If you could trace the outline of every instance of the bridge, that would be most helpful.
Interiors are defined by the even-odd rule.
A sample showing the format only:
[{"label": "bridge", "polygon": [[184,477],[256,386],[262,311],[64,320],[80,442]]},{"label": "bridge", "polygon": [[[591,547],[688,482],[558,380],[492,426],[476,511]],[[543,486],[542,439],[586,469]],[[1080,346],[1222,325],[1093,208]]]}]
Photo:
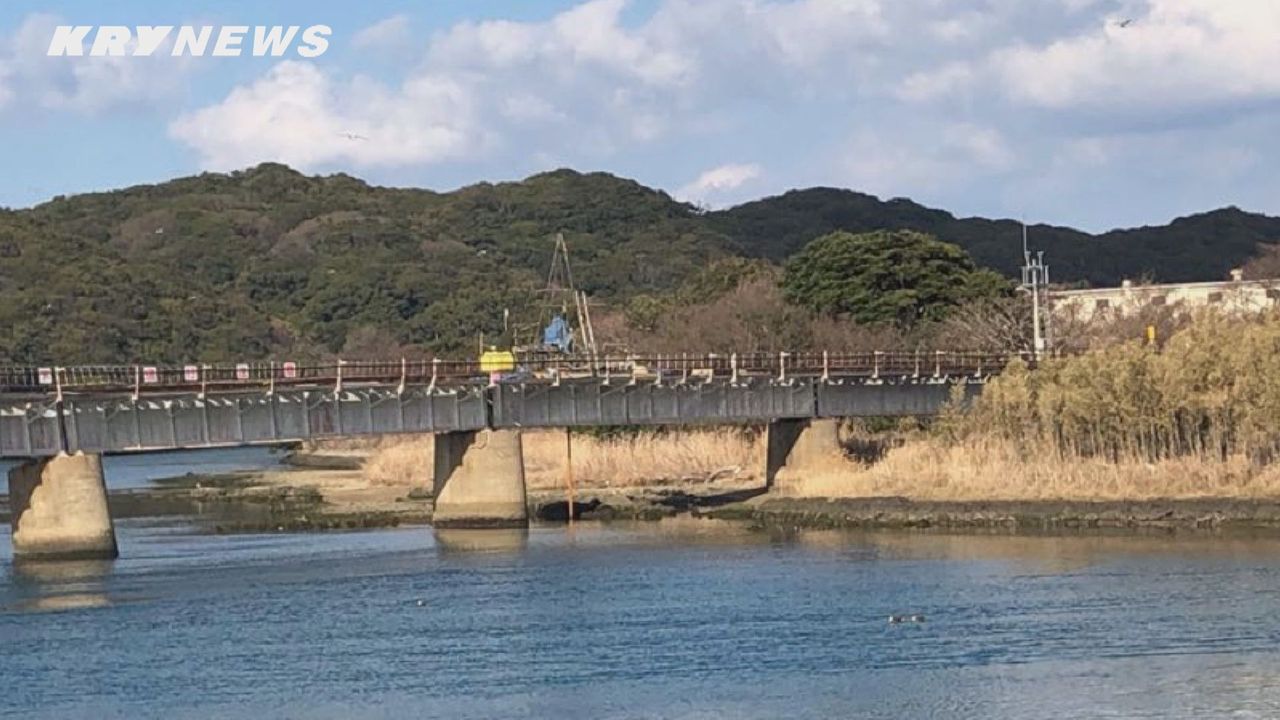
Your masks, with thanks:
[{"label": "bridge", "polygon": [[307,440],[369,434],[431,433],[436,436],[434,466],[435,523],[439,526],[486,527],[527,524],[520,431],[528,428],[679,425],[768,425],[767,483],[804,471],[805,462],[838,450],[837,423],[842,418],[934,415],[952,398],[969,399],[1008,363],[1009,355],[941,352],[811,353],[558,357],[522,361],[515,370],[492,371],[480,362],[440,360],[300,364],[289,362],[221,365],[30,367],[0,368],[0,457],[25,460],[9,474],[14,555],[37,557],[115,557],[117,552],[100,463],[101,454],[294,443]]}]

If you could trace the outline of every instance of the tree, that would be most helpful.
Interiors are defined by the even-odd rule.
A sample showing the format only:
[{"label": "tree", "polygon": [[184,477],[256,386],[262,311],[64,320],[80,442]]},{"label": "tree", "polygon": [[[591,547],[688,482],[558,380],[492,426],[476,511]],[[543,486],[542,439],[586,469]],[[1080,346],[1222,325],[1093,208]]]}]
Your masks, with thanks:
[{"label": "tree", "polygon": [[966,303],[952,311],[945,320],[934,329],[934,343],[941,349],[957,348],[972,351],[1001,352],[1034,352],[1034,332],[1031,300],[1027,294],[1020,293],[1016,295],[983,298]]},{"label": "tree", "polygon": [[1004,295],[1013,291],[1009,281],[990,270],[978,268],[961,248],[913,231],[878,231],[862,234],[835,232],[814,240],[787,263],[782,285],[787,300],[820,313],[847,318],[862,324],[892,323],[902,327],[910,327],[920,322],[941,320],[955,307],[974,299]]},{"label": "tree", "polygon": [[1280,245],[1259,243],[1257,250],[1257,254],[1242,267],[1244,280],[1273,280],[1280,279]]}]

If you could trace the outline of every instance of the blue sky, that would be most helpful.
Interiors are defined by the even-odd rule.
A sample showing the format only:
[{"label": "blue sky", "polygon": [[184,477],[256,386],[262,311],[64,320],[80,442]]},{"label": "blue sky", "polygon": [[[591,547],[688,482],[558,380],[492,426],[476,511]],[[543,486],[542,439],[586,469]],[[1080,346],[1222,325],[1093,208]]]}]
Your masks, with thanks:
[{"label": "blue sky", "polygon": [[[348,172],[375,183],[447,189],[484,180],[512,179],[559,166],[621,174],[708,206],[720,207],[797,187],[830,185],[913,199],[964,215],[1018,216],[1098,230],[1149,223],[1229,204],[1280,215],[1280,174],[1275,173],[1280,111],[1280,4],[1262,0],[442,0],[431,2],[134,2],[13,2],[0,6],[0,131],[6,137],[0,205],[22,208],[60,194],[106,189],[277,159],[311,173]],[[59,25],[329,25],[334,31],[321,57],[149,58],[45,57],[54,26]]]}]

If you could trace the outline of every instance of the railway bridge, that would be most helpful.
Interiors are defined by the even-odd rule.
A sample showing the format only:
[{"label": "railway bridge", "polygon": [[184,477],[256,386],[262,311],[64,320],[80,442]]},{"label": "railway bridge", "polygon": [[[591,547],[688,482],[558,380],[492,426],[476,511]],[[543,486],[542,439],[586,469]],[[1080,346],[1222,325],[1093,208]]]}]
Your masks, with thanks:
[{"label": "railway bridge", "polygon": [[9,475],[14,556],[49,558],[116,557],[117,551],[100,458],[102,454],[295,443],[311,439],[404,433],[434,433],[434,522],[437,526],[490,527],[527,524],[521,433],[526,428],[683,425],[762,425],[768,428],[766,480],[771,485],[789,474],[803,474],[807,463],[838,450],[837,425],[842,418],[932,416],[952,400],[968,401],[1011,360],[1009,356],[958,352],[875,352],[597,357],[559,357],[522,362],[515,370],[491,372],[479,362],[431,359],[301,365],[293,362],[219,365],[30,367],[0,368],[0,457],[23,460]]}]

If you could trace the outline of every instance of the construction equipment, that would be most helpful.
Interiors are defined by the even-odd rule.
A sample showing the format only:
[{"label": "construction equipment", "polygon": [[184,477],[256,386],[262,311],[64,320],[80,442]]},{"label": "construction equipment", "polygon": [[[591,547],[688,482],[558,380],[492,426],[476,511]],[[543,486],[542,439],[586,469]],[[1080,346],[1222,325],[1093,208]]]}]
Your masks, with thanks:
[{"label": "construction equipment", "polygon": [[514,352],[519,363],[574,358],[585,360],[588,365],[580,369],[589,370],[589,363],[598,358],[598,350],[591,319],[590,306],[586,293],[575,288],[567,244],[562,233],[555,236],[555,245],[546,287],[540,291],[538,305],[539,319],[533,343],[515,344]]}]

